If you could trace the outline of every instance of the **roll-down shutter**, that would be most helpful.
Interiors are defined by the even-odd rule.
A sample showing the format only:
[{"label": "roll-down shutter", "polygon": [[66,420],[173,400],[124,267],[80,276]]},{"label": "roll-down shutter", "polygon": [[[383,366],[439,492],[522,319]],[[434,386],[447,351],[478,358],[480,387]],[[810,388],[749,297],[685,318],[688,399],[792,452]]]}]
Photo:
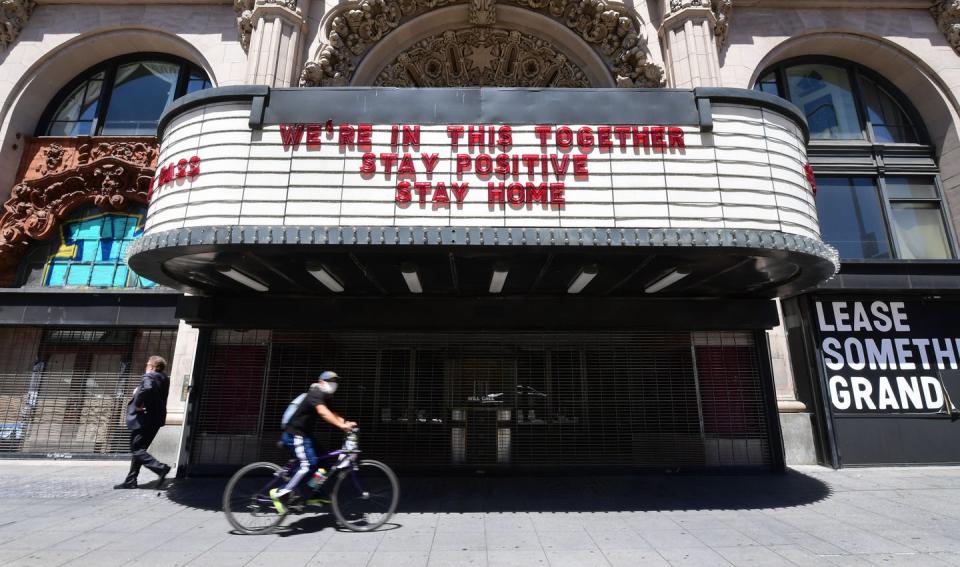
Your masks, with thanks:
[{"label": "roll-down shutter", "polygon": [[[337,333],[214,330],[206,361],[191,459],[194,464],[234,464],[286,457],[275,448],[282,411],[324,369],[334,369],[344,378],[331,406],[344,417],[361,423],[363,448],[368,455],[398,466],[441,467],[445,466],[482,467],[583,465],[621,465],[660,468],[771,464],[757,352],[749,333],[452,333],[420,334],[351,332]],[[322,423],[316,430],[318,443],[331,450],[339,446],[341,435]]]}]

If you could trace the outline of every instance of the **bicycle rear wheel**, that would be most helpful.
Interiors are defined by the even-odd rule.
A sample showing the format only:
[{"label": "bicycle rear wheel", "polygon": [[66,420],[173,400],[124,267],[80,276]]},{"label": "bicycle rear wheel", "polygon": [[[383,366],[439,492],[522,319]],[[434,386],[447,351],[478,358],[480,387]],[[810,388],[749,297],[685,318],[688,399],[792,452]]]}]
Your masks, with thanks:
[{"label": "bicycle rear wheel", "polygon": [[337,520],[343,527],[355,531],[372,531],[383,525],[395,512],[399,497],[399,486],[396,476],[388,466],[377,461],[364,460],[354,469],[348,469],[339,475],[331,493],[331,508]]},{"label": "bicycle rear wheel", "polygon": [[246,534],[264,534],[272,532],[283,520],[288,510],[281,514],[277,512],[268,493],[273,488],[280,488],[285,482],[280,476],[281,467],[271,462],[258,462],[243,467],[229,481],[223,495],[223,509],[230,524],[237,530]]}]

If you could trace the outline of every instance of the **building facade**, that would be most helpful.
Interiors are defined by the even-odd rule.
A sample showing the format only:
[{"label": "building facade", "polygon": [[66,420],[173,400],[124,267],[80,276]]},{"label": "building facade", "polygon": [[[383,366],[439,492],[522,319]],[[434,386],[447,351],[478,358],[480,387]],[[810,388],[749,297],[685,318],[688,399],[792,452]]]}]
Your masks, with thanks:
[{"label": "building facade", "polygon": [[216,471],[261,458],[280,458],[275,445],[282,409],[324,368],[347,377],[336,399],[341,413],[362,423],[366,449],[396,466],[472,470],[604,465],[643,469],[762,468],[817,462],[831,466],[959,462],[960,334],[953,322],[960,298],[956,232],[960,195],[959,87],[960,5],[922,0],[423,1],[189,0],[156,3],[12,0],[0,3],[0,336],[0,456],[113,457],[124,455],[121,411],[149,354],[172,361],[168,421],[155,447],[183,471]]}]

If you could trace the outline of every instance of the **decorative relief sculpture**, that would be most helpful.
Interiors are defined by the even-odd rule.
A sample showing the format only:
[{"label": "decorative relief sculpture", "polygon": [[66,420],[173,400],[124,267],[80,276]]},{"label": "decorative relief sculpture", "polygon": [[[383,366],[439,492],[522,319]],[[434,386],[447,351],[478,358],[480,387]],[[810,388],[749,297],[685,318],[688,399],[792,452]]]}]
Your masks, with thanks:
[{"label": "decorative relief sculpture", "polygon": [[496,20],[496,11],[495,0],[471,0],[470,5],[470,10],[469,21],[472,25],[479,26],[491,26],[495,24]]},{"label": "decorative relief sculpture", "polygon": [[62,220],[79,207],[91,205],[110,211],[124,210],[132,204],[147,204],[149,185],[154,174],[158,153],[155,143],[96,140],[75,137],[76,146],[68,147],[59,143],[32,147],[36,154],[29,163],[41,162],[42,168],[31,167],[26,169],[27,175],[14,186],[0,216],[0,286],[7,287],[15,285],[17,266],[32,242],[49,238]]},{"label": "decorative relief sculpture", "polygon": [[66,152],[65,148],[59,144],[55,143],[43,150],[43,160],[37,165],[35,169],[40,176],[44,176],[55,173],[60,170],[63,165],[63,159]]},{"label": "decorative relief sculpture", "polygon": [[14,42],[31,16],[37,4],[34,0],[0,0],[0,49],[5,48]]},{"label": "decorative relief sculpture", "polygon": [[399,55],[394,62],[386,67],[375,80],[375,86],[401,87],[448,87],[485,86],[549,87],[589,87],[590,83],[585,74],[545,41],[516,31],[476,27],[458,30],[449,30],[420,41]]},{"label": "decorative relief sculpture", "polygon": [[936,20],[939,28],[944,35],[950,45],[959,56],[960,54],[960,0],[935,0],[934,4],[931,8],[931,12]]},{"label": "decorative relief sculpture", "polygon": [[[603,0],[510,0],[515,4],[550,17],[562,23],[581,37],[602,55],[617,84],[622,87],[658,87],[663,85],[663,71],[659,66],[648,61],[648,49],[638,21],[617,6],[609,5]],[[329,43],[321,46],[314,60],[306,64],[301,79],[301,86],[334,86],[347,84],[352,77],[356,64],[371,46],[395,29],[404,21],[430,10],[454,3],[460,0],[362,0],[331,19],[328,31]],[[487,0],[470,0],[485,6],[493,6]],[[472,17],[483,10],[471,10]]]},{"label": "decorative relief sculpture", "polygon": [[716,22],[714,28],[715,35],[718,45],[722,47],[727,41],[733,4],[733,0],[714,0],[713,10],[716,17]]},{"label": "decorative relief sculpture", "polygon": [[249,50],[254,25],[253,18],[253,13],[256,6],[269,4],[282,6],[295,12],[298,11],[298,0],[234,0],[234,9],[237,16],[237,23],[240,42],[242,47],[245,52]]}]

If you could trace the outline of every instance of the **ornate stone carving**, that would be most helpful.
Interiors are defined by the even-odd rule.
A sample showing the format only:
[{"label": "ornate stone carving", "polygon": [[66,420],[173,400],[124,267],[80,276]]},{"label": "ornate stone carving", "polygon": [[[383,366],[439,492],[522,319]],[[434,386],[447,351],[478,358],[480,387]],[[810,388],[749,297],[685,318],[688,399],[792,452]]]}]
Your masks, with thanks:
[{"label": "ornate stone carving", "polygon": [[714,26],[714,34],[717,41],[718,45],[723,46],[726,42],[728,36],[730,17],[732,12],[733,0],[670,0],[670,12],[675,13],[687,8],[710,8],[716,19]]},{"label": "ornate stone carving", "polygon": [[493,26],[496,22],[496,9],[495,0],[470,0],[469,22],[473,25],[478,26]]},{"label": "ornate stone carving", "polygon": [[718,45],[722,47],[727,41],[733,5],[733,0],[714,0],[713,10],[716,17],[716,22],[714,28],[715,35]]},{"label": "ornate stone carving", "polygon": [[240,42],[244,51],[248,51],[254,26],[253,15],[254,10],[257,5],[279,5],[294,11],[298,11],[298,0],[234,0],[234,9],[237,16],[237,23]]},{"label": "ornate stone carving", "polygon": [[521,87],[589,87],[590,83],[585,74],[548,43],[532,36],[515,31],[477,27],[458,30],[449,30],[418,42],[401,54],[379,74],[375,81],[375,86],[410,87],[516,86]]},{"label": "ornate stone carving", "polygon": [[44,176],[55,173],[60,170],[63,165],[63,159],[66,152],[65,148],[61,144],[54,143],[42,151],[43,156],[43,160],[37,165],[35,169],[40,176]]},{"label": "ornate stone carving", "polygon": [[936,20],[939,28],[950,45],[959,56],[960,54],[960,0],[936,0],[931,8],[931,12]]},{"label": "ornate stone carving", "polygon": [[36,6],[35,0],[0,0],[0,49],[5,48],[14,42],[31,16]]},{"label": "ornate stone carving", "polygon": [[[37,157],[27,159],[34,164],[37,160],[52,165],[43,172],[35,168],[27,169],[30,174],[14,186],[0,216],[0,286],[8,287],[15,284],[17,266],[32,242],[50,237],[60,222],[81,206],[90,205],[113,211],[123,210],[132,204],[147,204],[149,184],[154,174],[158,152],[155,144],[136,141],[101,141],[94,139],[72,139],[80,142],[74,149],[57,142],[38,149]],[[64,168],[62,163],[68,163],[71,167]]]},{"label": "ornate stone carving", "polygon": [[[562,23],[581,37],[603,57],[618,86],[625,87],[657,87],[663,85],[663,71],[659,66],[648,61],[648,49],[638,21],[617,6],[609,5],[603,0],[510,0],[515,4],[550,17]],[[455,2],[450,0],[362,0],[331,19],[328,30],[329,44],[322,45],[313,61],[307,63],[301,77],[301,86],[334,86],[347,84],[352,77],[356,64],[372,45],[399,26],[401,22],[425,12]]]}]

